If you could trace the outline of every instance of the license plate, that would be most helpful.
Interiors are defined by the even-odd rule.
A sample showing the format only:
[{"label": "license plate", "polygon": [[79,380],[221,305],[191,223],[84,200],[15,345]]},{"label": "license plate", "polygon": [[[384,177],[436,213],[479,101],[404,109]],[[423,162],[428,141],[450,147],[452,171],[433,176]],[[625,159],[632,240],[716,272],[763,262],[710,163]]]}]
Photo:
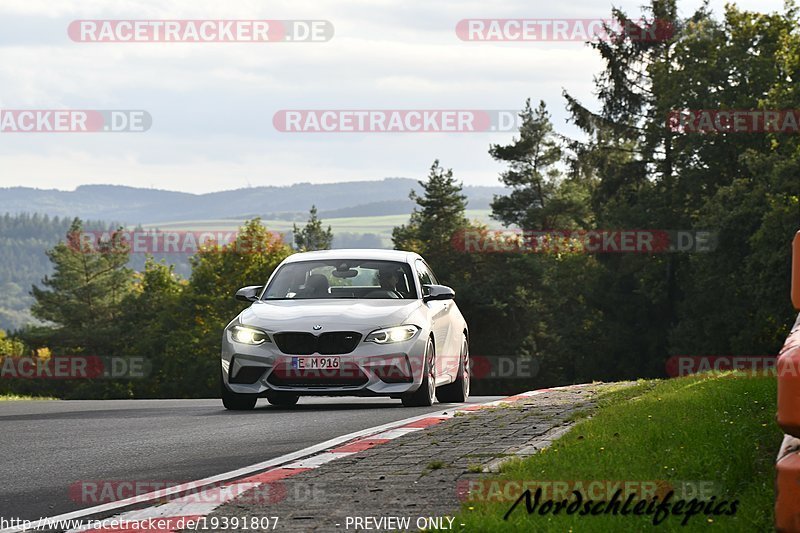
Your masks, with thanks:
[{"label": "license plate", "polygon": [[340,357],[292,357],[292,368],[299,370],[313,370],[336,369],[340,367]]}]

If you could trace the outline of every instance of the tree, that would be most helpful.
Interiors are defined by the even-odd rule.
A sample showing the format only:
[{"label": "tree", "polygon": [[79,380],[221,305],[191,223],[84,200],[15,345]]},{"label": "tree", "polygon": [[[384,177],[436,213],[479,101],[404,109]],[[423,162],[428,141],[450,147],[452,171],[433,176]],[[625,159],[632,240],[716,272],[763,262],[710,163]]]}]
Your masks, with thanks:
[{"label": "tree", "polygon": [[146,362],[145,368],[149,373],[146,379],[133,379],[129,384],[131,396],[139,398],[166,396],[171,393],[177,396],[187,395],[187,391],[173,390],[174,375],[168,374],[167,369],[175,369],[174,365],[165,355],[172,352],[167,348],[176,338],[191,342],[190,335],[191,321],[184,317],[183,294],[189,284],[174,274],[174,266],[155,261],[152,257],[146,257],[144,272],[135,273],[135,281],[132,290],[122,303],[122,313],[119,322],[132,326],[122,330],[120,334],[123,355],[131,357],[144,357]]},{"label": "tree", "polygon": [[9,338],[3,330],[0,330],[0,360],[5,357],[22,357],[25,353],[25,346],[23,342],[14,338]]},{"label": "tree", "polygon": [[[609,38],[589,43],[603,60],[604,68],[595,78],[595,94],[601,104],[598,111],[589,110],[565,90],[564,94],[572,122],[585,133],[585,140],[568,142],[570,167],[591,180],[591,207],[599,229],[633,228],[689,229],[688,215],[691,211],[676,165],[675,133],[666,124],[671,110],[686,109],[681,98],[703,82],[691,78],[694,73],[701,79],[711,71],[699,62],[689,69],[682,68],[686,61],[693,62],[695,55],[684,52],[690,48],[697,52],[714,50],[700,39],[692,46],[682,48],[690,33],[714,36],[713,26],[708,23],[710,15],[704,7],[697,11],[689,22],[678,20],[675,0],[651,0],[639,22],[630,18],[622,10],[612,9],[612,17],[620,31],[608,30]],[[676,320],[676,307],[680,298],[677,279],[687,260],[674,254],[647,256],[641,254],[608,254],[599,256],[598,286],[584,288],[586,295],[595,307],[602,325],[588,343],[596,353],[613,354],[613,363],[606,367],[620,377],[659,375],[662,371],[667,354],[667,332]],[[633,39],[632,35],[651,32],[655,39]]]},{"label": "tree", "polygon": [[[774,354],[782,344],[794,314],[788,298],[790,274],[789,245],[800,224],[800,199],[798,189],[800,143],[795,134],[757,133],[744,135],[727,135],[691,152],[697,169],[687,168],[693,179],[703,178],[718,184],[697,215],[698,226],[716,229],[720,238],[714,253],[694,255],[690,261],[691,273],[681,280],[684,294],[690,295],[679,307],[679,322],[671,332],[670,345],[673,353]],[[799,21],[796,7],[788,3],[785,14],[740,12],[733,7],[728,7],[717,46],[716,61],[727,78],[709,89],[714,96],[723,95],[723,105],[730,108],[793,109],[800,107],[800,94],[796,81],[800,75],[800,36],[796,31]],[[728,72],[736,72],[737,83],[729,83]],[[758,105],[754,105],[753,95],[759,96]]]},{"label": "tree", "polygon": [[312,204],[309,220],[303,229],[298,229],[297,225],[293,224],[294,241],[298,250],[303,252],[317,250],[325,250],[330,249],[333,241],[333,235],[330,225],[327,230],[323,230],[322,224],[317,215],[317,208]]},{"label": "tree", "polygon": [[467,204],[466,196],[462,194],[462,184],[454,179],[452,169],[442,169],[437,158],[431,166],[426,181],[418,181],[423,192],[422,197],[412,190],[408,197],[417,204],[407,225],[402,225],[393,229],[392,236],[394,248],[418,252],[427,256],[431,255],[440,256],[447,252],[452,252],[451,240],[457,231],[462,231],[469,225],[464,212]]},{"label": "tree", "polygon": [[508,196],[496,196],[491,204],[493,217],[507,226],[515,225],[524,230],[562,229],[570,225],[575,218],[581,220],[585,217],[580,199],[574,195],[575,191],[561,185],[561,174],[557,166],[561,162],[562,149],[553,129],[549,114],[542,100],[534,111],[528,99],[523,110],[519,115],[522,120],[518,137],[509,145],[491,145],[489,152],[494,159],[508,164],[509,168],[501,173],[500,180],[512,190]]},{"label": "tree", "polygon": [[[192,275],[178,298],[177,307],[180,314],[171,329],[166,331],[163,347],[164,361],[159,367],[160,395],[170,397],[202,397],[218,393],[220,339],[225,327],[246,305],[234,298],[236,290],[244,286],[265,284],[278,264],[293,252],[277,235],[263,227],[260,219],[256,218],[245,223],[238,233],[236,241],[226,245],[210,245],[191,258]],[[173,288],[172,282],[165,280],[166,272],[161,268],[154,272],[154,286],[168,298]]]},{"label": "tree", "polygon": [[[680,83],[677,79],[675,49],[680,40],[680,25],[674,0],[652,0],[648,9],[649,20],[634,21],[619,9],[612,9],[612,18],[622,30],[607,29],[610,38],[589,42],[605,62],[605,68],[595,79],[595,94],[601,102],[601,111],[592,112],[567,92],[563,93],[573,122],[587,134],[587,141],[573,141],[570,146],[580,167],[587,159],[600,181],[594,196],[594,208],[602,214],[620,212],[618,204],[623,204],[622,215],[629,213],[633,198],[647,192],[650,182],[660,183],[664,189],[656,200],[668,207],[675,204],[674,159],[672,133],[665,125],[668,114],[679,103]],[[656,39],[632,39],[629,28],[641,28],[642,32],[654,31]],[[677,35],[669,35],[661,31],[666,26],[679,30]],[[696,17],[708,17],[702,10]]]},{"label": "tree", "polygon": [[72,223],[65,242],[61,242],[46,253],[54,268],[54,275],[45,277],[41,282],[45,289],[33,285],[32,292],[35,301],[31,309],[35,317],[55,324],[53,339],[55,349],[82,350],[91,355],[109,355],[114,346],[115,331],[119,326],[116,321],[120,311],[120,303],[130,290],[132,279],[132,271],[126,267],[129,257],[127,245],[123,240],[120,231],[111,232],[108,240],[102,240],[98,237],[91,242],[84,237],[82,220],[76,218]]},{"label": "tree", "polygon": [[[705,5],[687,19],[678,19],[674,0],[652,1],[647,9],[645,27],[667,22],[674,28],[674,34],[655,41],[635,41],[622,34],[592,44],[606,65],[596,79],[596,94],[602,107],[593,112],[564,91],[572,121],[587,135],[585,140],[569,143],[572,167],[593,179],[591,205],[601,228],[705,229],[719,232],[718,250],[708,254],[610,255],[597,257],[604,271],[598,287],[586,288],[605,324],[591,341],[594,352],[612,354],[618,377],[663,375],[665,357],[673,354],[770,353],[780,332],[780,309],[788,309],[780,289],[786,268],[785,244],[791,239],[791,214],[796,208],[796,164],[788,163],[797,157],[795,136],[760,134],[701,134],[677,130],[667,121],[673,111],[736,109],[796,109],[797,44],[795,7],[788,3],[786,15],[741,12],[734,6],[726,7],[724,20],[718,23]],[[614,9],[613,18],[623,27],[631,22],[623,12]]]}]

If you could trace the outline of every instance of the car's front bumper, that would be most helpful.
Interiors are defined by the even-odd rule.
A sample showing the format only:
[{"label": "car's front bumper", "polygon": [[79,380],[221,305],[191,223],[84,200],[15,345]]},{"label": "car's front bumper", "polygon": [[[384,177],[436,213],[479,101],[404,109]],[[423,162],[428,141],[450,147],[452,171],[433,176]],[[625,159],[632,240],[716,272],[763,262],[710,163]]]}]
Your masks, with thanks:
[{"label": "car's front bumper", "polygon": [[425,349],[429,332],[421,331],[410,341],[382,345],[361,341],[352,352],[338,356],[340,364],[338,369],[308,371],[294,368],[293,359],[299,357],[329,357],[316,354],[309,356],[289,355],[282,353],[274,343],[269,342],[256,346],[247,345],[233,341],[227,329],[223,336],[221,358],[223,384],[234,393],[264,395],[271,390],[303,395],[394,396],[416,390],[422,383]]}]

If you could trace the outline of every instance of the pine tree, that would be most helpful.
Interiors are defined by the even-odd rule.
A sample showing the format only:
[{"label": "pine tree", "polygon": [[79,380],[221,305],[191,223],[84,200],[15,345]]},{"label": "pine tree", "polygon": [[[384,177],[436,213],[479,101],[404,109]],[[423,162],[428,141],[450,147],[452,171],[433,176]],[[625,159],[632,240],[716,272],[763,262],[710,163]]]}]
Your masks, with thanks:
[{"label": "pine tree", "polygon": [[561,161],[563,152],[554,130],[544,102],[540,102],[534,111],[528,99],[520,116],[522,122],[519,131],[519,136],[509,145],[491,145],[489,153],[495,160],[507,163],[509,168],[501,174],[500,179],[512,191],[507,196],[495,196],[492,205],[492,217],[500,221],[506,226],[515,225],[524,230],[564,229],[576,220],[583,222],[586,217],[583,199],[577,196],[572,183],[565,183],[558,166]]},{"label": "pine tree", "polygon": [[32,294],[35,300],[32,309],[34,317],[57,324],[55,340],[60,348],[83,349],[91,355],[108,355],[113,345],[114,331],[118,326],[115,322],[120,310],[119,302],[129,293],[133,278],[132,272],[126,265],[129,259],[128,248],[119,231],[111,233],[109,240],[102,241],[98,238],[91,243],[85,242],[82,221],[76,218],[72,223],[65,242],[61,242],[46,253],[54,268],[54,275],[45,277],[42,281],[43,289],[33,285]]},{"label": "pine tree", "polygon": [[392,237],[394,248],[418,252],[424,255],[440,255],[451,248],[451,241],[455,233],[464,230],[468,224],[465,214],[467,203],[466,197],[462,192],[462,184],[454,179],[452,169],[441,168],[438,158],[432,165],[426,181],[418,181],[423,192],[421,196],[412,190],[408,197],[418,205],[412,213],[408,224],[393,228]]},{"label": "pine tree", "polygon": [[[566,91],[563,93],[572,122],[587,134],[587,141],[571,141],[570,146],[573,156],[573,167],[589,167],[599,182],[593,198],[593,204],[603,224],[637,224],[654,227],[678,227],[685,220],[683,207],[675,208],[686,201],[681,195],[676,171],[675,132],[666,125],[671,111],[684,108],[681,101],[692,85],[679,67],[688,23],[678,20],[676,0],[652,0],[641,20],[635,20],[619,9],[612,9],[612,18],[622,30],[608,29],[609,38],[589,42],[603,59],[606,68],[595,78],[595,93],[602,107],[594,113]],[[711,15],[702,7],[693,17],[694,25],[707,23]],[[646,211],[635,204],[643,202],[649,204]],[[639,34],[653,36],[645,39],[631,38]]]},{"label": "pine tree", "polygon": [[297,225],[293,224],[294,241],[298,250],[303,252],[317,250],[326,250],[331,248],[333,240],[333,235],[330,225],[325,231],[322,226],[322,222],[317,218],[317,208],[312,204],[308,221],[304,228],[298,229]]}]

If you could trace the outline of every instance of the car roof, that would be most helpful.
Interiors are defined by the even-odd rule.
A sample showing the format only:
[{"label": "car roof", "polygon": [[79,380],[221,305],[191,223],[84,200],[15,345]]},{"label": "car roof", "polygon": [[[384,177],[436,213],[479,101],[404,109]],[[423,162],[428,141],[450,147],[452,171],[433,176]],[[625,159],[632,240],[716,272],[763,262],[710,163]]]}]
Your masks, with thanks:
[{"label": "car roof", "polygon": [[284,263],[289,263],[302,261],[321,260],[357,259],[370,260],[380,260],[402,262],[406,263],[422,257],[413,252],[397,250],[377,249],[336,249],[334,250],[323,250],[307,252],[302,252],[293,254],[284,260]]}]

